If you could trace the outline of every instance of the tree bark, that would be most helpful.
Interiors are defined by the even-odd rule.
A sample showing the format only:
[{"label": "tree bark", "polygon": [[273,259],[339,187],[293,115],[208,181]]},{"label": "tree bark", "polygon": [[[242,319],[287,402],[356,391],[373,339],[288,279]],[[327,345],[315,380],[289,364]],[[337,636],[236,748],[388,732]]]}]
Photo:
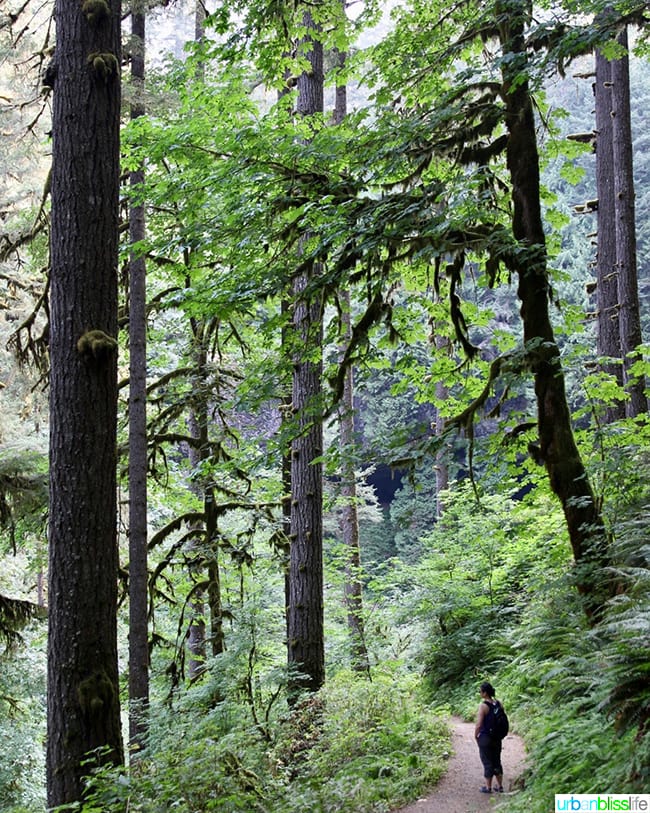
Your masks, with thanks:
[{"label": "tree bark", "polygon": [[[436,515],[438,519],[443,515],[445,506],[442,494],[449,489],[449,467],[448,463],[449,449],[443,447],[436,454],[435,468],[436,484]],[[449,389],[443,381],[436,381],[435,387],[436,397],[439,402],[445,401],[449,395]],[[437,435],[441,436],[445,427],[445,419],[441,414],[440,409],[436,407],[435,420],[435,430]],[[446,352],[449,347],[449,340],[445,337],[441,338],[436,335],[433,340],[438,353]]]},{"label": "tree bark", "polygon": [[[596,75],[594,87],[596,135],[596,183],[598,203],[597,218],[598,225],[597,232],[597,346],[599,356],[605,359],[602,363],[602,370],[615,378],[622,390],[623,384],[623,373],[621,365],[615,361],[621,358],[619,330],[618,279],[616,264],[616,244],[611,103],[611,63],[598,51],[596,57]],[[622,401],[616,405],[608,408],[606,412],[606,419],[608,423],[623,417],[626,411]]]},{"label": "tree bark", "polygon": [[[369,661],[365,638],[365,629],[363,609],[363,587],[361,577],[361,558],[358,511],[358,500],[355,461],[356,439],[355,435],[354,382],[354,369],[349,365],[344,378],[342,401],[339,408],[340,442],[342,453],[341,482],[341,495],[343,502],[340,523],[342,539],[347,551],[345,574],[344,592],[350,648],[351,667],[353,671],[369,674]],[[344,341],[349,342],[352,335],[350,315],[350,295],[345,291],[340,293],[343,304]]]},{"label": "tree bark", "polygon": [[[223,623],[216,501],[215,490],[210,483],[211,477],[206,477],[200,468],[211,461],[210,424],[210,389],[207,346],[213,329],[210,324],[192,318],[191,322],[194,347],[194,362],[195,372],[189,422],[189,431],[196,443],[190,449],[190,459],[194,475],[193,492],[203,501],[203,520],[199,539],[192,542],[189,549],[194,557],[190,569],[190,576],[204,579],[207,572],[207,604],[209,611],[211,652],[214,657],[224,651]],[[204,672],[207,649],[205,612],[206,590],[196,590],[190,603],[192,615],[188,631],[188,648],[190,652],[189,677],[192,682]]]},{"label": "tree bark", "polygon": [[[129,536],[129,737],[131,749],[144,747],[148,728],[146,715],[149,699],[148,596],[147,529],[147,462],[148,458],[146,400],[147,361],[146,264],[145,258],[132,251],[129,267]],[[132,35],[131,72],[136,98],[131,108],[132,120],[145,114],[143,99],[144,83],[145,14],[143,10],[134,8],[132,14]],[[129,208],[129,237],[132,246],[145,239],[145,215],[143,203],[132,201]],[[130,173],[130,187],[136,196],[141,195],[144,182],[144,165]]]},{"label": "tree bark", "polygon": [[[189,449],[189,458],[194,478],[203,460],[207,457],[208,431],[207,405],[204,394],[205,383],[204,376],[207,360],[203,345],[202,326],[193,322],[192,327],[193,341],[195,346],[193,363],[196,371],[193,388],[188,425],[189,434],[195,442]],[[189,603],[190,615],[187,637],[187,645],[189,654],[188,675],[190,682],[196,681],[206,669],[206,620],[205,591],[201,588],[195,588]],[[203,580],[206,569],[206,560],[205,551],[207,544],[205,537],[202,542],[194,538],[187,547],[191,558],[189,573],[191,580]],[[191,488],[196,497],[203,500],[205,507],[205,491],[199,477],[192,482]],[[201,528],[197,523],[197,531]]]},{"label": "tree bark", "polygon": [[[647,412],[647,400],[645,394],[645,382],[643,376],[634,376],[630,370],[631,365],[639,359],[638,348],[642,341],[639,309],[635,220],[635,200],[630,102],[629,59],[627,55],[611,62],[612,110],[612,143],[614,178],[615,228],[616,238],[616,266],[618,274],[619,328],[624,380],[629,399],[626,403],[626,414],[631,417]],[[626,49],[628,45],[627,28],[623,27],[616,41]]]},{"label": "tree bark", "polygon": [[[216,656],[224,651],[223,618],[217,525],[217,515],[214,489],[199,478],[194,490],[203,498],[204,528],[203,546],[192,543],[191,549],[196,557],[190,571],[200,578],[207,571],[208,580],[207,601],[210,617],[210,637],[212,655]],[[210,459],[209,421],[208,346],[211,328],[208,322],[192,318],[191,324],[195,350],[196,384],[190,420],[190,433],[199,441],[198,448],[189,450],[193,470]],[[189,673],[190,681],[194,681],[205,671],[206,647],[205,591],[197,590],[191,602],[192,616],[188,632],[188,648],[190,652]],[[206,11],[202,0],[197,0],[195,7],[195,42],[200,44],[204,40]],[[200,61],[198,76],[202,82],[204,76],[204,63]]]},{"label": "tree bark", "polygon": [[53,104],[53,140],[50,321],[50,486],[47,786],[48,806],[53,807],[81,800],[90,764],[82,764],[91,751],[99,762],[120,763],[123,757],[120,718],[116,628],[118,553],[116,534],[117,308],[120,89],[120,0],[108,0],[95,14],[86,16],[81,4],[58,0],[55,11],[57,26],[56,75]]},{"label": "tree bark", "polygon": [[321,410],[321,393],[322,361],[308,360],[315,347],[322,348],[322,330],[319,304],[304,300],[308,277],[302,274],[293,284],[295,302],[293,324],[302,344],[302,351],[294,363],[292,400],[298,423],[298,435],[292,443],[291,478],[292,496],[288,623],[288,650],[289,664],[298,667],[304,678],[293,683],[292,690],[303,688],[315,692],[323,685],[325,677],[324,656],[322,527],[322,464],[317,461],[323,450]]},{"label": "tree bark", "polygon": [[[353,671],[369,674],[369,661],[365,638],[365,628],[363,610],[363,587],[361,577],[361,559],[356,472],[356,451],[354,389],[354,369],[351,364],[346,370],[343,386],[343,393],[339,410],[340,444],[342,451],[341,494],[343,501],[340,526],[343,541],[347,551],[344,590],[350,648],[351,667]],[[348,345],[352,337],[350,292],[346,289],[339,292],[342,302],[343,348]],[[341,124],[347,114],[347,85],[337,83],[335,94],[334,124]],[[336,52],[337,67],[344,69],[348,55],[344,52]]]},{"label": "tree bark", "polygon": [[[292,399],[293,409],[298,421],[298,433],[292,444],[291,475],[292,495],[288,622],[288,663],[301,671],[303,679],[290,681],[290,697],[300,688],[315,692],[323,685],[325,678],[324,651],[322,519],[322,464],[319,460],[323,450],[321,403],[322,365],[322,321],[320,296],[306,292],[310,280],[319,273],[318,263],[296,276],[292,282],[294,340]],[[302,48],[311,67],[298,78],[297,110],[299,115],[306,116],[323,111],[323,48],[317,34],[303,39]],[[314,32],[316,28],[311,16],[306,11],[304,18],[307,30]]]},{"label": "tree bark", "polygon": [[501,11],[500,37],[504,53],[512,55],[502,68],[503,86],[508,134],[507,161],[511,179],[513,208],[512,223],[514,237],[524,246],[528,247],[526,262],[516,268],[525,344],[533,373],[538,411],[539,457],[546,467],[552,489],[561,502],[574,555],[576,585],[583,598],[585,610],[590,619],[596,619],[607,597],[604,587],[604,569],[609,563],[609,543],[587,474],[574,439],[559,352],[549,317],[549,288],[545,242],[540,202],[539,163],[533,107],[528,83],[525,77],[526,66],[524,31],[528,3],[509,3]]},{"label": "tree bark", "polygon": [[211,650],[213,657],[223,653],[225,649],[223,622],[223,610],[221,584],[219,547],[216,502],[214,488],[205,487],[204,504],[206,531],[206,539],[208,550],[208,601],[210,612],[210,636]]},{"label": "tree bark", "polygon": [[[283,499],[282,504],[282,530],[284,541],[281,553],[281,562],[284,578],[284,617],[286,638],[289,642],[289,612],[290,600],[291,537],[292,495],[291,477],[292,463],[291,444],[284,443],[281,466],[282,488]],[[280,417],[280,432],[282,437],[288,437],[292,418],[292,382],[286,381],[286,389],[283,382],[283,395],[281,400]],[[281,312],[283,319],[281,342],[283,348],[288,348],[289,338],[292,331],[288,317],[290,310],[288,295],[284,295],[281,304]]]},{"label": "tree bark", "polygon": [[[195,364],[197,369],[197,383],[188,421],[188,426],[191,437],[199,441],[199,448],[191,447],[189,453],[192,470],[196,471],[202,459],[201,449],[207,445],[207,406],[197,394],[201,392],[202,384],[200,370],[205,370],[206,358],[200,324],[192,322]],[[204,673],[206,666],[206,644],[205,597],[203,589],[196,589],[190,601],[190,619],[187,636],[187,645],[189,653],[188,675],[190,682],[194,682]],[[202,546],[194,540],[188,545],[192,560],[189,569],[190,580],[202,579],[205,571],[205,558],[200,551]],[[194,42],[201,43],[205,35],[205,8],[200,0],[196,0],[194,10]],[[192,489],[198,497],[204,496],[202,487],[197,483],[192,483]],[[204,66],[202,60],[198,67],[198,78],[202,81],[204,73]],[[185,284],[191,285],[188,277]]]}]

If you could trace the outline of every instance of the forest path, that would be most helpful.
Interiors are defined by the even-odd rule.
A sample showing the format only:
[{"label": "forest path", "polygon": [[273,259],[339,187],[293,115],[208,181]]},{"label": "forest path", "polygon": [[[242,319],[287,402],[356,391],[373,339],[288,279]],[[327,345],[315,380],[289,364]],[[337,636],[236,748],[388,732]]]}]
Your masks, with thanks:
[{"label": "forest path", "polygon": [[502,761],[504,770],[504,793],[482,794],[479,789],[483,783],[481,765],[474,733],[475,724],[453,717],[450,722],[453,731],[452,740],[452,754],[447,771],[427,797],[394,812],[397,813],[485,813],[485,811],[507,811],[508,793],[514,791],[517,779],[524,770],[526,756],[523,740],[516,735],[510,733],[503,743]]}]

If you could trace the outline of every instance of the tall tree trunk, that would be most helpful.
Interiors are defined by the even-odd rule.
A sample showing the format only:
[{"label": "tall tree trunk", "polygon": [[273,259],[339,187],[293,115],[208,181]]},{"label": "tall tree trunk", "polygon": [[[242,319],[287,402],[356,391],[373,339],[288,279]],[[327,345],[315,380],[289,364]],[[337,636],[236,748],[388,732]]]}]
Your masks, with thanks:
[{"label": "tall tree trunk", "polygon": [[[449,448],[441,448],[436,454],[435,468],[436,484],[436,515],[439,519],[444,511],[444,504],[442,495],[449,488],[449,469],[448,462]],[[445,401],[449,395],[448,387],[441,381],[436,381],[435,387],[436,397],[439,402]],[[438,436],[442,436],[445,426],[445,419],[437,407],[435,419],[435,431]],[[435,335],[434,340],[436,350],[441,353],[447,351],[449,344],[448,338]]]},{"label": "tall tree trunk", "polygon": [[[632,417],[647,412],[647,401],[644,390],[646,385],[643,376],[633,376],[630,371],[631,365],[639,359],[638,348],[642,341],[640,321],[637,274],[635,202],[630,102],[629,59],[626,55],[611,62],[612,112],[612,133],[616,243],[616,266],[618,273],[619,323],[620,339],[625,386],[629,399],[626,403],[626,414]],[[626,49],[628,45],[627,28],[623,27],[616,41]]]},{"label": "tall tree trunk", "polygon": [[[188,423],[188,429],[191,437],[196,440],[197,446],[190,447],[189,454],[192,470],[196,471],[205,454],[201,450],[205,450],[207,443],[207,402],[200,396],[203,384],[201,370],[205,371],[206,355],[203,342],[202,326],[194,319],[191,324],[195,349],[194,359],[197,375]],[[206,613],[205,592],[202,588],[194,587],[194,591],[189,603],[190,615],[187,637],[187,647],[189,652],[188,675],[190,682],[197,680],[205,671],[207,651],[206,646]],[[205,570],[205,545],[194,539],[188,547],[191,558],[189,579],[203,581]],[[201,0],[196,0],[194,9],[195,43],[199,43],[204,39],[205,8]],[[194,482],[191,488],[198,498],[204,498],[204,491],[200,483]],[[202,60],[198,67],[197,80],[203,81],[204,67]],[[191,284],[189,277],[185,280],[188,288]],[[189,260],[189,254],[186,258],[186,264]]]},{"label": "tall tree trunk", "polygon": [[549,288],[544,233],[540,207],[539,164],[533,108],[528,82],[522,78],[526,69],[524,31],[528,2],[510,2],[496,10],[503,22],[499,25],[503,51],[514,58],[504,62],[502,72],[508,134],[507,161],[511,179],[513,207],[512,225],[515,238],[528,248],[526,263],[516,268],[525,344],[533,371],[538,411],[539,457],[546,467],[551,486],[562,505],[575,561],[575,580],[589,618],[596,619],[606,598],[604,569],[609,563],[608,539],[587,474],[574,439],[559,352],[549,317]]},{"label": "tall tree trunk", "polygon": [[[289,641],[290,570],[291,564],[290,552],[292,503],[291,498],[291,471],[292,467],[291,444],[286,441],[291,432],[292,414],[292,382],[287,374],[287,380],[283,378],[281,387],[283,393],[279,407],[280,415],[280,434],[284,441],[282,445],[283,452],[281,466],[282,490],[282,532],[284,539],[283,547],[281,551],[281,559],[284,577],[284,616],[286,636],[286,640]],[[290,293],[289,289],[284,293],[281,303],[282,330],[281,335],[281,346],[284,350],[289,347],[289,341],[292,334]],[[278,92],[278,102],[290,92],[289,86],[292,78],[287,68],[284,78],[286,84],[284,88]]]},{"label": "tall tree trunk", "polygon": [[[193,577],[203,581],[207,573],[207,603],[210,619],[210,638],[212,656],[216,656],[224,651],[223,623],[217,519],[218,515],[214,488],[210,484],[211,479],[201,472],[202,465],[208,463],[212,456],[210,440],[210,388],[207,347],[212,330],[211,326],[204,322],[191,319],[194,347],[194,365],[195,369],[192,404],[188,424],[194,444],[190,450],[190,459],[196,478],[192,489],[203,502],[203,524],[200,542],[194,541],[190,549],[194,556],[191,570]],[[206,646],[206,629],[205,612],[206,592],[197,588],[190,603],[192,615],[188,632],[188,648],[190,652],[189,679],[194,680],[205,670]]]},{"label": "tall tree trunk", "polygon": [[[597,344],[599,356],[609,360],[603,362],[603,370],[614,378],[623,388],[623,369],[617,362],[621,357],[619,330],[618,279],[616,264],[616,245],[611,103],[611,63],[600,52],[596,52],[596,74],[594,87],[596,135],[596,183],[598,203],[597,254],[596,264],[597,280]],[[622,399],[618,404],[607,409],[606,420],[611,422],[625,416],[625,408]]]},{"label": "tall tree trunk", "polygon": [[[146,711],[149,699],[148,600],[147,529],[147,438],[146,393],[147,364],[146,351],[147,325],[146,302],[146,265],[144,257],[132,252],[129,268],[129,340],[130,362],[129,385],[129,702],[129,736],[131,749],[145,745],[147,730]],[[136,96],[131,108],[132,120],[144,115],[145,41],[145,14],[143,9],[135,7],[132,12],[131,73]],[[145,239],[145,219],[144,204],[132,201],[129,208],[129,233],[131,246]],[[130,187],[139,196],[144,183],[144,165],[130,173]]]},{"label": "tall tree trunk", "polygon": [[[288,623],[288,662],[302,671],[303,679],[290,685],[290,694],[301,688],[316,692],[323,684],[325,677],[324,652],[322,520],[322,464],[318,462],[323,450],[321,402],[322,356],[322,323],[320,296],[306,291],[311,279],[319,273],[319,265],[315,265],[296,275],[292,283],[294,341],[292,402],[298,423],[298,434],[292,444],[291,476],[292,496]],[[305,29],[310,33],[302,42],[301,50],[311,67],[298,77],[298,115],[306,116],[323,111],[323,48],[310,13],[304,12]]]},{"label": "tall tree trunk", "polygon": [[[290,444],[283,444],[283,451],[281,467],[282,487],[282,529],[284,540],[283,548],[281,553],[284,578],[284,613],[286,640],[289,641],[289,615],[288,610],[290,603],[290,576],[291,558],[290,551],[292,504],[291,495],[292,491],[291,482],[292,457]],[[282,436],[287,438],[292,418],[292,385],[288,381],[285,391],[283,380],[283,389],[285,393],[281,399],[280,414],[280,431]],[[287,318],[290,310],[290,305],[285,295],[281,303],[281,310],[284,326],[282,330],[281,342],[282,348],[287,348],[291,331]]]},{"label": "tall tree trunk", "polygon": [[87,15],[81,4],[57,0],[55,12],[57,27],[56,74],[53,105],[53,139],[50,318],[50,469],[47,795],[50,808],[81,799],[91,751],[100,762],[120,763],[123,758],[120,718],[116,620],[118,568],[116,486],[117,367],[117,297],[120,93],[120,0],[109,0]]},{"label": "tall tree trunk", "polygon": [[225,651],[225,645],[223,625],[223,612],[219,555],[218,528],[217,519],[218,515],[214,489],[206,485],[204,496],[204,504],[206,535],[206,542],[208,550],[208,601],[210,612],[210,639],[212,656],[215,657]]},{"label": "tall tree trunk", "polygon": [[[344,591],[350,647],[351,665],[353,671],[369,674],[369,659],[365,639],[365,628],[363,610],[363,586],[361,578],[361,560],[356,472],[356,451],[354,389],[354,370],[351,364],[345,372],[342,400],[339,408],[340,442],[343,453],[341,479],[341,493],[343,504],[340,525],[343,541],[347,551]],[[349,289],[340,292],[343,309],[343,346],[347,346],[352,339],[351,311],[351,301]],[[334,124],[341,124],[347,114],[347,85],[338,83],[335,92]],[[335,52],[337,67],[345,68],[347,56],[346,52]]]},{"label": "tall tree trunk", "polygon": [[[198,327],[193,323],[193,339],[196,346],[194,353],[195,374],[192,400],[188,422],[188,431],[194,442],[189,451],[189,458],[193,473],[198,471],[201,463],[206,457],[207,443],[207,404],[203,395],[203,374],[206,364],[205,352],[202,346],[202,337]],[[187,645],[189,654],[188,673],[189,680],[193,682],[205,671],[206,657],[206,621],[205,592],[203,587],[193,587],[193,593],[189,602],[190,616],[187,637]],[[191,561],[189,568],[191,580],[203,581],[206,568],[205,550],[208,540],[195,539],[187,546]],[[199,499],[203,499],[205,506],[204,487],[198,478],[192,482],[192,490]]]},{"label": "tall tree trunk", "polygon": [[[204,522],[204,538],[202,544],[192,543],[191,548],[196,557],[191,567],[193,577],[202,580],[207,571],[207,605],[209,610],[211,651],[214,656],[224,651],[221,591],[217,534],[217,515],[214,489],[200,479],[193,489],[203,499]],[[208,353],[209,325],[204,321],[192,319],[191,324],[195,349],[196,385],[189,423],[190,433],[197,442],[197,447],[190,450],[190,459],[194,470],[210,458],[209,427]],[[191,601],[192,614],[188,631],[188,649],[190,653],[189,670],[190,681],[194,681],[204,672],[207,652],[205,609],[206,611],[206,596],[204,590],[196,589]],[[203,0],[195,0],[195,42],[200,44],[204,40],[206,11]],[[197,78],[202,82],[204,74],[204,63],[199,61]],[[187,284],[191,284],[188,277]]]},{"label": "tall tree trunk", "polygon": [[[189,654],[188,667],[188,679],[193,683],[205,672],[207,651],[206,652],[205,592],[203,588],[194,586],[192,596],[188,603],[190,616],[187,634],[187,650]],[[203,555],[198,550],[202,545],[195,540],[187,546],[191,560],[189,567],[189,573],[191,581],[202,580],[205,569],[205,561]]]},{"label": "tall tree trunk", "polygon": [[[203,41],[205,34],[206,6],[203,0],[196,0],[195,7],[195,42],[199,43]],[[201,63],[201,76],[203,73],[203,63]]]},{"label": "tall tree trunk", "polygon": [[[343,394],[339,410],[340,434],[340,444],[342,451],[341,484],[341,494],[343,501],[340,523],[343,542],[346,547],[347,554],[344,589],[348,631],[350,642],[351,666],[353,671],[369,673],[369,660],[365,637],[365,629],[363,609],[363,586],[361,576],[361,561],[356,473],[355,461],[356,457],[354,394],[354,371],[350,365],[346,372],[343,387]],[[352,333],[350,314],[350,297],[348,291],[343,291],[341,297],[343,306],[344,342],[349,343]]]}]

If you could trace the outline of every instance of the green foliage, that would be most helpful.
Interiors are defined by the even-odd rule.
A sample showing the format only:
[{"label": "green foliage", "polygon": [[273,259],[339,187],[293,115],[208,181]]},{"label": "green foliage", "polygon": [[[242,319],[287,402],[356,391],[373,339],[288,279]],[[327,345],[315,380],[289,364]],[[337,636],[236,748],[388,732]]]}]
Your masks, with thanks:
[{"label": "green foliage", "polygon": [[298,704],[292,712],[274,718],[272,746],[259,736],[243,706],[229,701],[206,707],[191,691],[174,711],[158,712],[152,720],[152,745],[133,762],[129,778],[114,770],[104,769],[92,776],[87,802],[78,808],[86,813],[128,810],[156,813],[172,809],[182,811],[265,811],[269,813],[288,813],[311,809],[318,811],[384,811],[424,790],[440,777],[448,754],[449,735],[444,722],[418,700],[415,682],[395,670],[377,673],[372,683],[340,672],[320,694]]},{"label": "green foliage", "polygon": [[452,690],[455,685],[466,686],[468,675],[474,680],[485,674],[492,674],[513,655],[507,639],[507,630],[516,629],[523,610],[532,595],[542,590],[551,573],[560,574],[566,566],[567,557],[560,513],[543,491],[532,492],[522,500],[502,495],[483,495],[478,499],[470,487],[457,486],[446,498],[444,515],[423,542],[426,553],[415,569],[415,576],[406,570],[401,578],[415,581],[418,586],[402,604],[406,616],[414,613],[426,620],[428,632],[423,653],[428,683],[435,692],[443,685]]},{"label": "green foliage", "polygon": [[323,702],[323,723],[320,737],[311,749],[299,771],[295,791],[277,809],[291,811],[310,809],[321,811],[377,811],[391,809],[398,803],[408,800],[436,782],[442,773],[449,746],[448,733],[438,708],[435,715],[418,699],[415,680],[403,677],[396,669],[374,670],[372,682],[360,681],[344,673],[337,674],[321,694]]},{"label": "green foliage", "polygon": [[650,594],[650,554],[645,536],[648,508],[646,504],[626,512],[626,518],[615,523],[616,543],[614,551],[621,594],[611,601],[601,625],[594,631],[586,628],[579,608],[569,593],[550,582],[532,595],[518,627],[506,633],[513,658],[501,666],[497,678],[514,714],[516,729],[527,737],[529,767],[523,792],[513,799],[511,810],[538,813],[548,809],[555,793],[612,793],[643,792],[648,786],[648,754],[650,747],[650,703],[648,643]]},{"label": "green foliage", "polygon": [[[649,743],[647,727],[640,722],[648,707],[647,612],[637,602],[624,613],[614,606],[609,620],[597,636],[582,629],[579,614],[568,612],[541,617],[535,629],[528,626],[518,634],[517,647],[521,653],[500,678],[515,699],[520,691],[516,718],[519,730],[524,732],[528,743],[530,767],[526,790],[514,803],[513,810],[544,811],[555,793],[592,792],[618,793],[643,791],[648,782],[647,757]],[[636,707],[631,718],[626,719],[624,712]],[[641,642],[647,648],[643,651],[636,648]]]},{"label": "green foliage", "polygon": [[402,486],[396,493],[390,507],[390,521],[396,532],[394,537],[396,552],[400,559],[406,563],[414,563],[420,560],[423,552],[422,541],[436,521],[437,511],[437,500],[435,474],[429,464],[418,468],[411,477],[405,477]]},{"label": "green foliage", "polygon": [[[147,257],[150,298],[150,508],[155,638],[169,648],[154,650],[151,740],[126,771],[100,770],[92,779],[84,811],[384,811],[423,792],[443,771],[449,733],[417,694],[418,676],[402,666],[386,667],[390,657],[425,665],[425,686],[467,714],[475,712],[475,683],[487,676],[495,682],[532,750],[528,787],[512,805],[533,812],[547,810],[552,792],[647,788],[649,759],[647,502],[648,420],[602,425],[603,408],[621,395],[608,378],[584,370],[594,344],[584,318],[592,223],[571,217],[573,204],[590,194],[590,155],[570,141],[548,110],[572,106],[571,129],[591,129],[589,83],[578,92],[566,83],[537,100],[547,166],[543,197],[556,296],[568,305],[558,317],[579,437],[609,526],[622,545],[614,564],[623,589],[594,636],[586,628],[575,597],[563,519],[539,468],[527,453],[537,438],[513,292],[500,286],[530,254],[510,234],[500,69],[507,67],[515,87],[527,78],[537,90],[548,72],[611,34],[576,17],[604,4],[571,4],[527,21],[530,62],[525,68],[497,50],[494,4],[420,2],[394,10],[394,27],[370,53],[359,52],[346,66],[346,79],[363,70],[374,84],[374,97],[336,128],[323,116],[297,122],[290,80],[306,66],[304,52],[291,46],[305,32],[301,6],[270,1],[248,3],[237,20],[222,2],[206,21],[218,33],[151,75],[150,113],[124,128],[124,169],[147,163],[146,184],[127,195],[148,205],[148,238],[135,248]],[[368,643],[373,663],[371,684],[340,671],[344,614],[331,606],[341,598],[341,555],[328,548],[328,687],[286,711],[279,459],[291,432],[277,418],[289,371],[278,350],[287,315],[278,307],[293,273],[318,260],[331,361],[326,374],[335,389],[340,376],[338,290],[345,285],[353,299],[353,339],[345,355],[356,371],[363,463],[409,459],[411,475],[379,524],[371,517],[362,529]],[[5,762],[0,761],[0,806],[41,809],[42,685],[28,686],[20,668],[42,678],[44,666],[20,651],[11,663],[0,663],[0,679],[7,708]],[[188,566],[220,559],[228,651],[207,663],[202,680],[190,688],[169,682],[183,649],[189,603],[206,581],[188,576]],[[491,415],[473,430],[475,487],[454,483],[438,521],[432,484],[432,456],[449,440],[430,431],[437,417],[453,418],[483,394],[493,359],[503,357],[502,375],[486,401]],[[29,542],[43,530],[44,460],[11,453],[0,458],[0,517],[5,547]],[[324,20],[324,45],[346,50],[364,20],[343,24],[340,1],[309,7]],[[188,456],[187,415],[200,401],[210,407],[204,457],[193,467]],[[196,530],[206,496],[217,501],[218,522],[212,539]],[[450,445],[451,476],[467,475],[466,443]],[[289,337],[284,346],[311,358],[321,353]],[[641,118],[638,177],[648,175]],[[639,258],[647,258],[647,228],[640,223]],[[6,138],[0,146],[2,166],[12,164]],[[645,73],[634,85],[647,96]],[[377,3],[367,3],[366,19],[377,13]],[[275,92],[259,90],[260,75]],[[33,256],[46,263],[42,245]]]},{"label": "green foliage", "polygon": [[47,504],[47,461],[41,452],[21,444],[4,444],[0,450],[0,530],[9,531],[10,539],[15,546],[15,530],[18,523],[31,524],[33,528],[42,525]]},{"label": "green foliage", "polygon": [[27,628],[23,633],[23,646],[13,648],[10,659],[6,655],[0,658],[0,734],[3,744],[0,754],[0,808],[8,813],[32,813],[43,810],[45,804],[44,791],[45,756],[43,746],[45,731],[45,627],[41,624]]},{"label": "green foliage", "polygon": [[20,630],[33,618],[45,616],[45,610],[27,597],[32,598],[31,593],[25,585],[25,573],[22,579],[14,579],[15,562],[31,571],[30,576],[41,567],[45,549],[40,540],[45,532],[45,523],[47,511],[47,478],[46,461],[43,454],[22,443],[17,443],[0,447],[0,555],[6,557],[3,576],[0,580],[0,639],[9,649],[20,640]]}]

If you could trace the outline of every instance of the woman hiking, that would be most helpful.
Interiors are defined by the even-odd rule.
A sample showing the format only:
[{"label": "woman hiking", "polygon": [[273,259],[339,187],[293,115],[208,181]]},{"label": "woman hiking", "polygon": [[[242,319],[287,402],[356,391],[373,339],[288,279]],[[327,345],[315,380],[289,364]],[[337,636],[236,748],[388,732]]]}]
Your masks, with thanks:
[{"label": "woman hiking", "polygon": [[[502,738],[495,733],[492,721],[496,710],[503,712],[503,706],[495,697],[495,688],[485,680],[480,687],[481,702],[478,709],[475,731],[475,737],[478,744],[480,760],[483,766],[483,771],[485,782],[480,788],[481,793],[503,792],[503,770],[501,762]],[[496,783],[493,789],[493,779]]]}]

